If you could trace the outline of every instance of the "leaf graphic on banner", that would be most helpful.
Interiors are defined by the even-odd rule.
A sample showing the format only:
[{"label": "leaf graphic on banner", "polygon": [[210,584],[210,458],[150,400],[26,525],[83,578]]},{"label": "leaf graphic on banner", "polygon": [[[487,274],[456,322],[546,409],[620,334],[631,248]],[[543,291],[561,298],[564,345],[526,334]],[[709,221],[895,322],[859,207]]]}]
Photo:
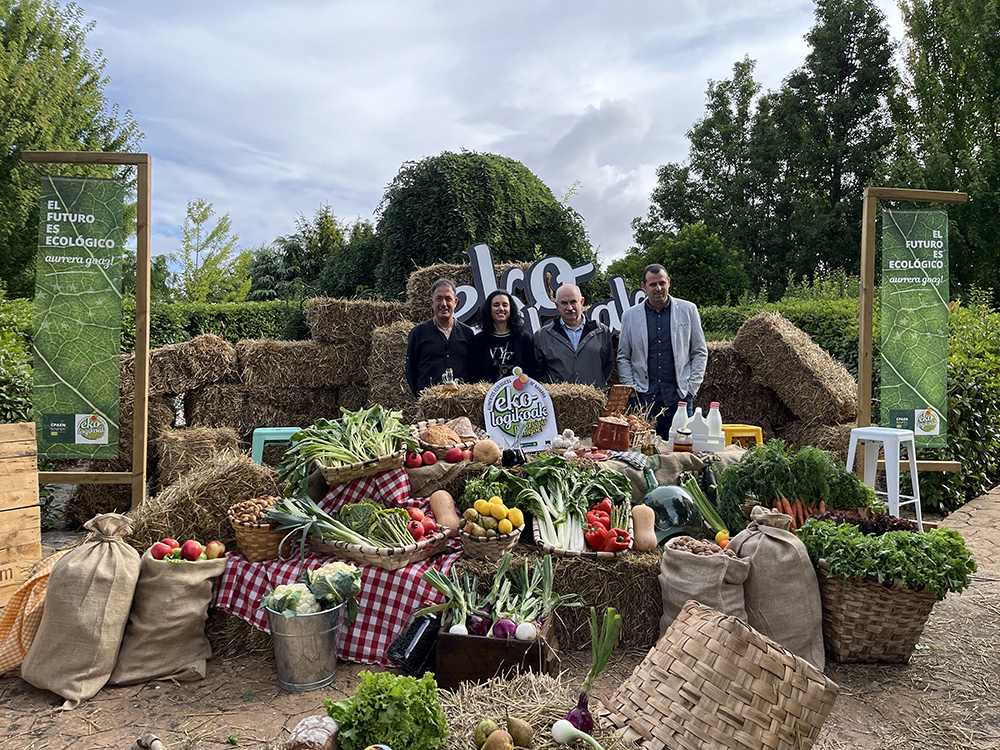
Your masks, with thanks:
[{"label": "leaf graphic on banner", "polygon": [[35,308],[35,370],[34,407],[38,414],[88,414],[100,416],[109,426],[108,445],[63,443],[46,445],[46,434],[39,435],[39,452],[51,458],[93,457],[112,458],[117,455],[119,388],[119,359],[121,328],[121,252],[123,229],[123,189],[117,181],[85,178],[43,178]]}]

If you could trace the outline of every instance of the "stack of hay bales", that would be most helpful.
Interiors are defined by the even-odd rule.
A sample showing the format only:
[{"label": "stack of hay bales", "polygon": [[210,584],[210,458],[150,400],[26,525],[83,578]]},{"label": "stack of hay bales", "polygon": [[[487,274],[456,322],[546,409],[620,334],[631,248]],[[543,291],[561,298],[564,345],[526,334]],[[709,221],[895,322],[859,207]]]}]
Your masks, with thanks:
[{"label": "stack of hay bales", "polygon": [[[439,263],[427,267],[416,269],[410,274],[407,284],[407,317],[414,323],[430,318],[430,287],[439,278],[448,278],[459,286],[467,285],[472,286],[474,282],[471,264],[459,264]],[[501,263],[496,265],[496,270],[500,279],[509,269],[518,268],[526,274],[532,263]],[[514,295],[524,304],[525,299],[523,294]]]},{"label": "stack of hay bales", "polygon": [[745,423],[760,426],[766,438],[776,436],[786,440],[797,448],[807,445],[815,445],[845,458],[850,432],[857,414],[857,384],[843,366],[820,347],[803,331],[777,313],[763,312],[746,321],[731,344],[713,343],[709,345],[709,358],[705,381],[698,395],[697,403],[706,411],[710,401],[720,401],[726,423]]},{"label": "stack of hay bales", "polygon": [[413,422],[417,421],[419,404],[411,392],[405,377],[405,365],[408,336],[414,324],[405,319],[384,327],[377,328],[373,331],[371,349],[366,368],[366,372],[369,385],[369,396],[372,402],[402,412],[404,416],[404,421]]}]

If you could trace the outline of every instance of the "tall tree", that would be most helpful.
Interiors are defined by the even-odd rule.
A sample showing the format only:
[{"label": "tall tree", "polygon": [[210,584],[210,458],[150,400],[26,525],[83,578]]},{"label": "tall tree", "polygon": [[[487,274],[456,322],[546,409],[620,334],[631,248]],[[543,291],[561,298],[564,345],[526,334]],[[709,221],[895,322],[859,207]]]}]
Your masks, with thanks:
[{"label": "tall tree", "polygon": [[[34,288],[34,255],[37,247],[39,182],[35,166],[21,162],[21,151],[32,150],[135,151],[142,138],[130,112],[120,114],[116,106],[109,103],[104,93],[109,79],[104,74],[106,62],[100,51],[87,50],[86,37],[94,23],[83,23],[83,10],[74,4],[63,6],[44,0],[11,0],[0,5],[0,207],[0,277],[6,278],[11,296],[31,296]],[[134,170],[109,167],[76,167],[48,165],[45,171],[63,174],[84,174],[97,177],[117,177],[134,186]],[[134,205],[127,210],[126,225],[134,224]]]},{"label": "tall tree", "polygon": [[231,234],[231,221],[228,214],[222,215],[211,228],[209,223],[215,212],[212,204],[200,198],[187,203],[187,213],[182,229],[181,245],[170,257],[179,267],[178,277],[179,295],[186,302],[235,302],[244,300],[250,288],[249,265],[251,261],[251,252],[237,252],[238,235]]},{"label": "tall tree", "polygon": [[1000,164],[1000,5],[994,0],[901,0],[900,7],[906,29],[905,57],[908,70],[908,91],[914,110],[913,146],[915,159],[907,164],[903,175],[913,186],[942,190],[959,190],[969,193],[969,203],[949,209],[951,220],[949,239],[951,282],[956,292],[968,291],[972,285],[992,289],[1000,296]]},{"label": "tall tree", "polygon": [[538,254],[559,256],[578,264],[594,258],[582,219],[573,209],[557,200],[540,179],[519,162],[502,156],[464,151],[460,153],[448,152],[416,162],[406,162],[388,187],[378,210],[377,232],[383,247],[378,279],[388,297],[404,293],[407,276],[413,269],[439,262],[464,262],[466,248],[475,243],[487,243],[498,261],[521,261],[534,259]]}]

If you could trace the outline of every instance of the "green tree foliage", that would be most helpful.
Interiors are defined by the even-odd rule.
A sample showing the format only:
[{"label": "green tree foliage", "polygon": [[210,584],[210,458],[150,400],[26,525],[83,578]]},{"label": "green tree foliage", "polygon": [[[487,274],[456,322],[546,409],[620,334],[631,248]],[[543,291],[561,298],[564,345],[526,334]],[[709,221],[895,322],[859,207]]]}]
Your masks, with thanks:
[{"label": "green tree foliage", "polygon": [[377,233],[383,245],[378,277],[387,297],[403,294],[408,275],[414,268],[427,266],[437,262],[464,262],[466,248],[475,243],[489,244],[496,261],[523,261],[535,259],[537,253],[560,256],[576,264],[595,259],[581,217],[571,208],[559,202],[542,182],[520,162],[502,156],[464,151],[460,153],[447,152],[415,162],[406,162],[388,187],[378,210]]},{"label": "green tree foliage", "polygon": [[324,294],[335,297],[346,298],[358,296],[371,297],[382,293],[377,274],[377,267],[373,260],[382,257],[383,244],[373,223],[367,220],[360,220],[351,225],[346,244],[324,267],[320,275],[319,286]]},{"label": "green tree foliage", "polygon": [[[83,23],[83,10],[74,4],[63,6],[43,0],[13,0],[0,5],[0,276],[8,280],[8,292],[13,296],[31,296],[34,288],[34,256],[37,244],[39,183],[37,167],[21,161],[22,150],[56,150],[126,152],[135,150],[142,138],[130,112],[121,113],[106,98],[105,60],[100,52],[86,49],[86,38],[94,23]],[[44,170],[51,173],[122,178],[130,188],[134,183],[134,172],[129,169],[87,166],[45,165]],[[126,213],[126,228],[134,222],[134,205]]]},{"label": "green tree foliage", "polygon": [[[170,271],[167,255],[153,256],[150,263],[150,300],[168,302],[172,300],[173,294],[173,286],[176,282],[176,275]],[[136,252],[135,248],[125,247],[123,251],[122,290],[123,294],[135,297],[136,289],[136,273],[137,269]]]},{"label": "green tree foliage", "polygon": [[974,286],[1000,291],[1000,192],[1000,140],[1000,7],[995,0],[901,0],[900,7],[906,29],[906,62],[909,73],[907,92],[912,102],[914,119],[912,131],[913,159],[902,164],[900,179],[915,187],[942,190],[959,190],[969,193],[969,203],[950,209],[949,247],[952,291],[967,292]]},{"label": "green tree foliage", "polygon": [[187,204],[187,213],[182,229],[181,245],[171,258],[179,266],[178,279],[178,292],[180,299],[190,302],[241,302],[246,296],[251,284],[249,270],[252,257],[250,252],[237,252],[238,235],[231,234],[231,221],[228,213],[219,217],[214,226],[210,227],[209,223],[215,213],[212,204],[202,199],[197,199]]}]

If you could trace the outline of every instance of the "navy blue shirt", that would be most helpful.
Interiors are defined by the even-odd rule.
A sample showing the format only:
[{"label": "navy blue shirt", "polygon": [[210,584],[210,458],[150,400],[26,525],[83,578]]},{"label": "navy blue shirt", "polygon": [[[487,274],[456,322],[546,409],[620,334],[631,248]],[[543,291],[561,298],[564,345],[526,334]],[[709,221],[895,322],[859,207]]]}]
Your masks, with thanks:
[{"label": "navy blue shirt", "polygon": [[665,306],[658,312],[646,301],[644,305],[647,323],[649,390],[646,394],[667,404],[676,403],[678,397],[676,375],[670,330],[671,330],[671,307],[669,297]]}]

